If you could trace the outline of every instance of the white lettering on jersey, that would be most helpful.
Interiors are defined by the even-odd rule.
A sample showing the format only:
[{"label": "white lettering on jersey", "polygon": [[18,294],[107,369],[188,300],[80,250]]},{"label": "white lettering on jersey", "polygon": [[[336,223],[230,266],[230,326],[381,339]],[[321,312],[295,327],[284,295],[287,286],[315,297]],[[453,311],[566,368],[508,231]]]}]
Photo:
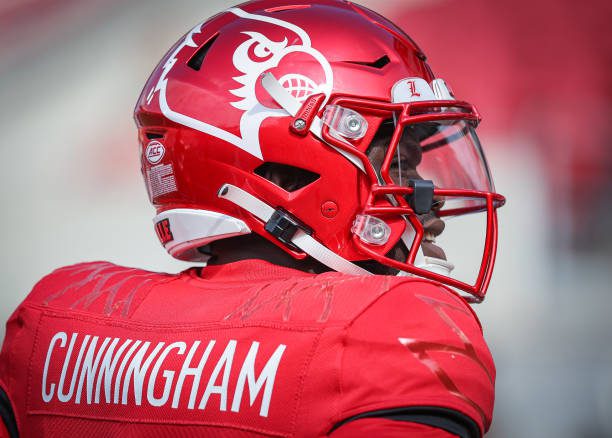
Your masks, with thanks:
[{"label": "white lettering on jersey", "polygon": [[[230,340],[225,350],[216,365],[209,379],[206,389],[198,407],[200,409],[205,409],[208,400],[211,394],[215,393],[220,394],[220,411],[227,411],[227,390],[233,358],[235,352],[237,341],[233,340]],[[214,385],[218,376],[222,369],[224,369],[224,373],[221,385]]]},{"label": "white lettering on jersey", "polygon": [[100,393],[102,378],[104,375],[104,381],[105,399],[106,403],[110,403],[111,395],[111,387],[113,375],[118,361],[124,351],[132,341],[131,339],[127,339],[121,346],[115,355],[113,356],[114,349],[120,340],[116,337],[111,344],[105,355],[99,370],[96,386],[95,403],[100,403]]},{"label": "white lettering on jersey", "polygon": [[131,346],[126,355],[123,359],[120,366],[116,376],[114,394],[114,404],[119,404],[120,387],[121,381],[121,377],[126,366],[131,357],[134,352],[143,341],[137,340],[132,346]]},{"label": "white lettering on jersey", "polygon": [[164,345],[164,342],[159,342],[142,365],[142,361],[147,350],[151,342],[146,342],[139,351],[131,362],[126,372],[123,385],[122,404],[127,405],[130,376],[133,376],[133,392],[136,405],[141,405],[142,399],[142,391],[144,383],[144,379],[147,371],[153,359]]},{"label": "white lettering on jersey", "polygon": [[277,369],[286,346],[282,344],[278,347],[262,370],[258,379],[255,378],[254,364],[259,346],[258,342],[254,341],[244,362],[240,372],[235,392],[231,410],[234,412],[239,412],[242,395],[245,383],[249,384],[249,405],[253,406],[255,399],[265,382],[265,387],[260,412],[260,416],[267,417],[269,405]]},{"label": "white lettering on jersey", "polygon": [[[69,342],[67,332],[58,332],[52,338],[48,347],[42,375],[42,400],[49,404],[54,398],[63,403],[73,403],[100,404],[101,392],[105,391],[102,403],[128,405],[133,401],[135,406],[147,405],[157,407],[169,405],[175,409],[182,408],[195,409],[198,393],[202,394],[197,410],[205,410],[212,395],[218,395],[219,411],[226,411],[231,397],[231,412],[239,412],[246,386],[249,394],[249,408],[254,406],[259,394],[263,391],[259,412],[262,417],[268,416],[275,379],[286,345],[280,343],[257,375],[255,369],[260,343],[253,340],[238,372],[236,387],[230,388],[230,377],[239,367],[232,367],[239,344],[237,340],[229,340],[220,354],[221,345],[210,339],[204,348],[198,339],[190,344],[180,341],[170,343],[160,342],[155,344],[149,341],[113,338],[72,333]],[[204,373],[204,369],[210,357],[218,357],[212,372],[207,377]],[[190,388],[188,401],[181,397],[186,377]],[[156,383],[163,379],[163,391],[156,396],[155,391]],[[201,385],[203,376],[207,382],[204,389]],[[59,382],[55,381],[61,365]],[[50,374],[49,369],[57,371]]]},{"label": "white lettering on jersey", "polygon": [[82,389],[85,378],[87,379],[87,390],[86,394],[88,403],[91,403],[93,392],[93,384],[102,354],[106,346],[109,342],[111,338],[105,338],[94,360],[93,358],[96,350],[96,346],[99,338],[98,336],[94,336],[90,344],[84,359],[81,371],[75,399],[75,403],[79,404],[81,399]]},{"label": "white lettering on jersey", "polygon": [[49,392],[46,391],[47,385],[47,375],[51,357],[52,352],[56,342],[59,340],[61,341],[61,347],[64,348],[67,341],[67,337],[66,333],[62,332],[57,332],[53,337],[50,342],[49,348],[47,354],[45,362],[42,380],[42,397],[44,402],[47,403],[52,399],[56,385],[55,383],[51,383]]},{"label": "white lettering on jersey", "polygon": [[187,357],[181,369],[177,383],[172,404],[172,408],[178,408],[183,384],[186,376],[190,375],[194,377],[188,407],[190,409],[194,409],[195,400],[202,372],[211,351],[216,341],[212,340],[209,343],[196,368],[188,367],[201,341],[195,341],[189,352]]},{"label": "white lettering on jersey", "polygon": [[[73,333],[71,339],[68,353],[64,362],[58,389],[58,399],[62,402],[67,402],[72,398],[77,375],[76,371],[73,372],[68,393],[64,393],[65,380],[71,354],[78,335],[77,333]],[[86,335],[85,338],[80,347],[75,368],[75,370],[79,369],[81,362],[84,350],[86,347],[90,337],[90,335]]]},{"label": "white lettering on jersey", "polygon": [[148,401],[152,406],[159,407],[164,405],[168,401],[175,372],[170,370],[164,370],[162,375],[166,379],[162,396],[160,398],[156,398],[154,394],[155,383],[160,369],[164,361],[172,349],[177,349],[179,355],[183,355],[187,347],[184,342],[174,342],[166,347],[156,362],[152,371],[147,389],[147,397]]}]

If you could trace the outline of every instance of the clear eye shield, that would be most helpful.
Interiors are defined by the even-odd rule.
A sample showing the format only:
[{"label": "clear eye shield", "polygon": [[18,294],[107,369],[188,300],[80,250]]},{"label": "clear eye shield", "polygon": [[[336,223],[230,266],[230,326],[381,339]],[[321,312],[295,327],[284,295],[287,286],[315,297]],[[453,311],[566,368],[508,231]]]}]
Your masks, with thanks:
[{"label": "clear eye shield", "polygon": [[[438,280],[476,296],[476,301],[481,300],[490,278],[496,243],[496,226],[495,209],[504,204],[504,198],[495,192],[489,169],[475,131],[479,118],[473,106],[463,102],[451,101],[419,101],[395,104],[359,99],[341,98],[333,101],[331,117],[324,118],[323,138],[334,146],[357,155],[366,164],[366,172],[371,183],[371,193],[363,211],[357,216],[352,229],[355,243],[368,257],[407,273]],[[373,114],[384,118],[369,145],[359,147],[349,135],[344,135],[343,127],[349,126],[349,120],[367,130],[369,117]],[[407,224],[401,240],[405,246],[405,261],[390,257],[382,249],[393,235],[390,220],[402,216]],[[478,228],[480,237],[486,232],[478,243],[460,239],[465,227],[449,226],[449,219],[481,212],[484,219]],[[454,264],[464,259],[462,252],[454,254],[451,247],[480,248],[480,259],[475,263],[480,268],[474,273],[460,265],[452,277],[449,276]],[[443,242],[454,240],[452,245]]]}]

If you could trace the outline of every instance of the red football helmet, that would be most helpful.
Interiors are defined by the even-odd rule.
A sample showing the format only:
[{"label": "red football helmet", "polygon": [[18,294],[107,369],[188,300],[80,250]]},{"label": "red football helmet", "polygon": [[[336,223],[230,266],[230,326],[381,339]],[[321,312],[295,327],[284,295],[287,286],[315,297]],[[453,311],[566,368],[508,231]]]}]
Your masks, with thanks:
[{"label": "red football helmet", "polygon": [[[418,275],[468,292],[472,301],[482,301],[491,276],[496,250],[496,208],[504,204],[504,198],[496,193],[475,130],[480,118],[473,105],[455,99],[444,80],[435,78],[418,46],[399,28],[376,13],[349,2],[333,0],[291,1],[259,0],[228,9],[189,31],[165,56],[147,82],[135,109],[141,147],[142,170],[151,200],[158,212],[154,222],[159,239],[171,255],[182,260],[203,261],[208,257],[198,249],[215,240],[256,232],[298,259],[311,256],[333,269],[352,274],[368,274],[373,262],[397,269],[400,275]],[[472,283],[450,277],[451,264],[445,260],[444,251],[432,244],[433,238],[441,234],[447,218],[477,212],[486,213],[486,232],[480,266]],[[289,174],[293,177],[291,184],[281,183]]]}]

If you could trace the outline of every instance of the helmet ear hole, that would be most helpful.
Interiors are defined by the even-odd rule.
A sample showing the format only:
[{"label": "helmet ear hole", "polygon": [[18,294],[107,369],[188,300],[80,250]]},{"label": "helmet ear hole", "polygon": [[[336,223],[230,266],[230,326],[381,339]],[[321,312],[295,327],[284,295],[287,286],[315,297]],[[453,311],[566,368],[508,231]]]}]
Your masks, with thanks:
[{"label": "helmet ear hole", "polygon": [[293,166],[279,163],[266,162],[255,169],[254,173],[260,176],[288,192],[293,192],[305,187],[310,184],[319,179],[320,175],[310,171]]}]

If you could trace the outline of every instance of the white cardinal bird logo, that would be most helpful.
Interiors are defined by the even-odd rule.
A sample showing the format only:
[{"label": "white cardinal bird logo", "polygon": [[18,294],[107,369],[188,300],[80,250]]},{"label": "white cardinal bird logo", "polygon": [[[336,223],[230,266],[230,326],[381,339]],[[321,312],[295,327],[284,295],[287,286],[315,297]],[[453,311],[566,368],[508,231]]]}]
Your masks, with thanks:
[{"label": "white cardinal bird logo", "polygon": [[262,74],[279,66],[282,60],[289,55],[301,53],[313,58],[322,68],[324,80],[319,83],[309,77],[297,72],[288,73],[279,78],[279,82],[293,97],[302,102],[313,94],[323,93],[329,98],[333,85],[333,72],[327,59],[317,50],[312,47],[309,35],[297,25],[272,17],[248,13],[238,8],[232,8],[227,11],[241,18],[262,22],[281,27],[298,36],[291,45],[286,37],[281,41],[273,41],[261,32],[249,31],[241,32],[249,38],[240,44],[234,51],[232,59],[235,68],[243,74],[232,78],[239,84],[236,88],[228,91],[239,99],[230,103],[233,107],[243,112],[240,121],[240,136],[236,135],[218,127],[175,111],[171,109],[166,98],[167,76],[177,61],[176,56],[185,47],[197,47],[192,36],[201,32],[202,23],[196,26],[176,48],[166,62],[156,85],[150,92],[146,100],[150,103],[155,93],[159,92],[159,102],[162,112],[168,119],[224,140],[263,160],[259,139],[259,129],[265,118],[287,116],[285,109],[267,107],[259,101],[256,91],[257,84]]}]

